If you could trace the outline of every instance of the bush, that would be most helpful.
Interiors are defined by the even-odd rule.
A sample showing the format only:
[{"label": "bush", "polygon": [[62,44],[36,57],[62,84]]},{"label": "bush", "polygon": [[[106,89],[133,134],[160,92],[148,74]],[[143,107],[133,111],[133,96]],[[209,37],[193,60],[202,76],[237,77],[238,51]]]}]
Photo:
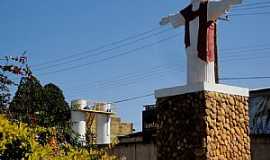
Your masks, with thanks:
[{"label": "bush", "polygon": [[18,122],[12,122],[2,115],[0,115],[0,160],[10,160],[8,159],[16,160],[26,159],[33,160],[63,160],[67,159],[80,160],[116,160],[116,158],[108,155],[105,151],[92,148],[83,148],[75,147],[67,143],[58,144],[53,132],[55,130],[52,128],[45,128],[41,127],[29,128],[26,124]]}]

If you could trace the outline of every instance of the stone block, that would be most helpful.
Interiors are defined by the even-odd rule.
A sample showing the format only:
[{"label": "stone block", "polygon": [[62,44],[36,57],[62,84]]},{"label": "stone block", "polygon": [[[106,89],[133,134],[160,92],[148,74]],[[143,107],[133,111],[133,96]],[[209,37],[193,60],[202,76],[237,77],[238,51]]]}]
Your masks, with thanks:
[{"label": "stone block", "polygon": [[248,97],[244,96],[218,92],[214,91],[196,91],[198,92],[186,93],[179,95],[165,96],[157,98],[157,121],[158,125],[157,134],[157,142],[158,160],[210,160],[214,159],[221,160],[230,160],[235,159],[250,160],[250,143],[248,127],[248,111],[247,107],[248,103]]}]

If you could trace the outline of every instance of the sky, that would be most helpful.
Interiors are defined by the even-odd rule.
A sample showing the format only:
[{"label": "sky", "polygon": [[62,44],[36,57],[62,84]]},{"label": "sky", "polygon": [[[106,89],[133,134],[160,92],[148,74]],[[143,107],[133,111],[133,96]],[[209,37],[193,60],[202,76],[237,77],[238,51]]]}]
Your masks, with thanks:
[{"label": "sky", "polygon": [[[0,32],[0,56],[11,55],[19,55],[26,50],[30,66],[42,84],[53,83],[59,86],[63,91],[68,102],[80,98],[99,101],[111,102],[153,93],[157,89],[185,85],[186,81],[186,60],[183,39],[183,28],[174,29],[170,26],[160,27],[159,22],[161,17],[174,13],[188,4],[189,0],[135,0],[131,1],[121,0],[81,0],[77,1],[71,0],[48,0],[44,1],[28,0],[0,0],[0,17],[1,21]],[[218,21],[218,39],[220,76],[224,78],[241,77],[270,76],[269,66],[270,32],[269,12],[265,13],[269,4],[263,4],[259,7],[249,6],[232,9],[228,21]],[[147,97],[115,104],[113,108],[124,121],[133,123],[136,131],[141,130],[141,113],[144,105],[156,103],[154,96]],[[254,80],[239,80],[221,81],[221,83],[253,89],[269,87],[269,79],[256,79]],[[245,0],[243,4],[256,3],[249,0]],[[257,3],[266,2],[268,0],[258,0]]]}]

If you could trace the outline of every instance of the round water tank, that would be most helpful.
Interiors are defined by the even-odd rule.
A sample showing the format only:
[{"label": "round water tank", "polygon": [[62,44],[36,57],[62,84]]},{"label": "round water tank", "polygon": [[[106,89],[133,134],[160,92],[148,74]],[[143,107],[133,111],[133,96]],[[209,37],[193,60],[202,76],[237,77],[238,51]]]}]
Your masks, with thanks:
[{"label": "round water tank", "polygon": [[111,110],[111,104],[101,103],[96,105],[96,109],[97,111],[110,112]]},{"label": "round water tank", "polygon": [[109,144],[111,143],[110,138],[111,138],[110,127],[111,120],[110,115],[102,114],[97,114],[96,117],[96,128],[97,126],[96,130],[97,130],[96,136],[97,144]]},{"label": "round water tank", "polygon": [[72,125],[72,129],[75,134],[72,136],[75,138],[81,143],[84,144],[86,143],[86,139],[85,135],[86,133],[86,129],[85,114],[83,112],[77,111],[71,111],[71,117]]},{"label": "round water tank", "polygon": [[81,99],[77,99],[79,100],[75,100],[71,101],[71,109],[74,110],[85,109],[83,108],[87,107],[87,100]]}]

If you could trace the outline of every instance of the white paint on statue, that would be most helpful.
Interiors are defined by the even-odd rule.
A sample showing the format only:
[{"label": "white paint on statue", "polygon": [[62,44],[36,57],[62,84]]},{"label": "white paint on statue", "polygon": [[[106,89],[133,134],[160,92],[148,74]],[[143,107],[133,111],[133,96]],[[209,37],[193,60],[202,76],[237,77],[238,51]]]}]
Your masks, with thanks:
[{"label": "white paint on statue", "polygon": [[[214,52],[216,52],[215,40],[215,22],[219,16],[223,15],[230,7],[232,5],[240,4],[241,0],[215,0],[210,1],[204,0],[191,0],[191,5],[184,9],[179,12],[179,13],[162,18],[160,24],[165,25],[169,23],[175,28],[185,25],[186,29],[185,41],[186,45],[187,65],[187,83],[192,84],[200,82],[215,83],[215,71]],[[206,52],[204,53],[200,53],[201,51],[199,47],[200,44]],[[205,59],[198,56],[205,56]],[[205,17],[205,21],[201,20]],[[203,42],[207,46],[203,46]],[[206,27],[202,25],[209,25]]]}]

